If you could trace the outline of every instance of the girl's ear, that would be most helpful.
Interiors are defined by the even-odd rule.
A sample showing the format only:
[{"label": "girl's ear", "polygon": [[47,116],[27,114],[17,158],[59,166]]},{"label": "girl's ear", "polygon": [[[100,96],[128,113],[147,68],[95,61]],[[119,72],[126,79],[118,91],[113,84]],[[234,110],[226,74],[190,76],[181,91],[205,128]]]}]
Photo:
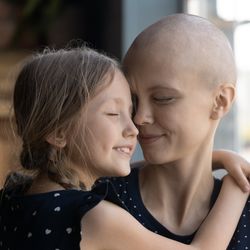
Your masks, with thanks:
[{"label": "girl's ear", "polygon": [[219,85],[216,91],[216,94],[214,99],[213,106],[211,114],[211,119],[216,120],[221,119],[230,109],[232,105],[235,98],[236,90],[235,86],[232,84],[223,84]]},{"label": "girl's ear", "polygon": [[46,137],[46,141],[50,144],[56,147],[56,148],[60,148],[61,149],[65,147],[67,143],[66,138],[65,132],[61,130],[57,131],[56,131],[52,133]]}]

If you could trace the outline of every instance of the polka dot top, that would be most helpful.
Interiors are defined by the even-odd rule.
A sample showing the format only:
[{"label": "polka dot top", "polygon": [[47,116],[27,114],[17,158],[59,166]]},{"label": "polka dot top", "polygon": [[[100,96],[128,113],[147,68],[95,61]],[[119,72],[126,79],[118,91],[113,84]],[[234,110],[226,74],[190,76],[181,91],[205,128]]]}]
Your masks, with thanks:
[{"label": "polka dot top", "polygon": [[[22,195],[12,191],[0,191],[0,249],[3,250],[58,250],[73,250],[80,249],[79,245],[81,238],[81,231],[80,222],[84,214],[100,202],[104,197],[103,195],[99,195],[92,192],[73,190],[64,190],[60,191],[57,191],[31,195]],[[106,189],[108,185],[102,184],[102,190]]]},{"label": "polka dot top", "polygon": [[[167,228],[160,224],[147,209],[144,205],[140,194],[139,185],[139,174],[140,169],[136,168],[132,170],[130,175],[126,177],[110,178],[110,182],[112,183],[112,189],[108,189],[110,190],[106,199],[124,208],[131,214],[143,225],[150,230],[161,235],[166,237],[189,245],[194,237],[195,233],[188,235],[177,235],[168,230]],[[236,230],[228,248],[228,250],[243,250],[250,249],[250,198],[246,204]],[[219,194],[222,182],[216,178],[214,184],[214,189],[211,198],[211,209]]]}]

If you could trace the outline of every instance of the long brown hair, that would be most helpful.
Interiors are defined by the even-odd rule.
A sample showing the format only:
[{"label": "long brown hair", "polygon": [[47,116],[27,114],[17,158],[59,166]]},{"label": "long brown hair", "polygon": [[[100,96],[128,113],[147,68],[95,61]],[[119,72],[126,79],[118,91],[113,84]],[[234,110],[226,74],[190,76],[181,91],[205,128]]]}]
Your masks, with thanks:
[{"label": "long brown hair", "polygon": [[[77,119],[82,109],[91,97],[95,94],[97,87],[107,82],[107,75],[111,81],[115,71],[119,66],[116,61],[85,46],[80,48],[64,50],[52,51],[47,49],[44,53],[34,56],[25,63],[17,78],[15,85],[13,102],[17,133],[21,137],[23,145],[20,159],[22,167],[22,172],[11,174],[6,182],[7,187],[19,184],[31,184],[35,177],[42,173],[48,174],[49,178],[67,188],[78,188],[82,185],[73,170],[65,167],[63,163],[67,157],[69,151],[56,149],[54,146],[47,142],[45,138],[59,130],[70,131],[71,135],[71,142],[74,143],[74,130],[77,129]],[[50,156],[53,152],[53,158]]]}]

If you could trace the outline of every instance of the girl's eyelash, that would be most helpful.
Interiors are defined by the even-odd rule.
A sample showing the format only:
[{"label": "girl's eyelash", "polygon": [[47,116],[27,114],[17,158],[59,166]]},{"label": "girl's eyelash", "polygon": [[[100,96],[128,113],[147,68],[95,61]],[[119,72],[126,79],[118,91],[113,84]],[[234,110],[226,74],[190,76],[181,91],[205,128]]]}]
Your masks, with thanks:
[{"label": "girl's eyelash", "polygon": [[112,116],[118,116],[120,114],[118,113],[106,113],[107,115]]}]

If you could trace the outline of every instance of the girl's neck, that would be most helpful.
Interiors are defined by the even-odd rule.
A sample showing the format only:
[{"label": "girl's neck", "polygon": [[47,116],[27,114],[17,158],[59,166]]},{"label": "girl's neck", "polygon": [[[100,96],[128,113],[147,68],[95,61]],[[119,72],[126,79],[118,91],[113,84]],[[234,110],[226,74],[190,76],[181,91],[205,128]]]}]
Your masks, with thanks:
[{"label": "girl's neck", "polygon": [[36,194],[50,192],[64,190],[65,188],[61,185],[53,181],[45,174],[40,174],[33,182],[30,188],[29,189],[26,193],[27,195],[32,194]]}]

